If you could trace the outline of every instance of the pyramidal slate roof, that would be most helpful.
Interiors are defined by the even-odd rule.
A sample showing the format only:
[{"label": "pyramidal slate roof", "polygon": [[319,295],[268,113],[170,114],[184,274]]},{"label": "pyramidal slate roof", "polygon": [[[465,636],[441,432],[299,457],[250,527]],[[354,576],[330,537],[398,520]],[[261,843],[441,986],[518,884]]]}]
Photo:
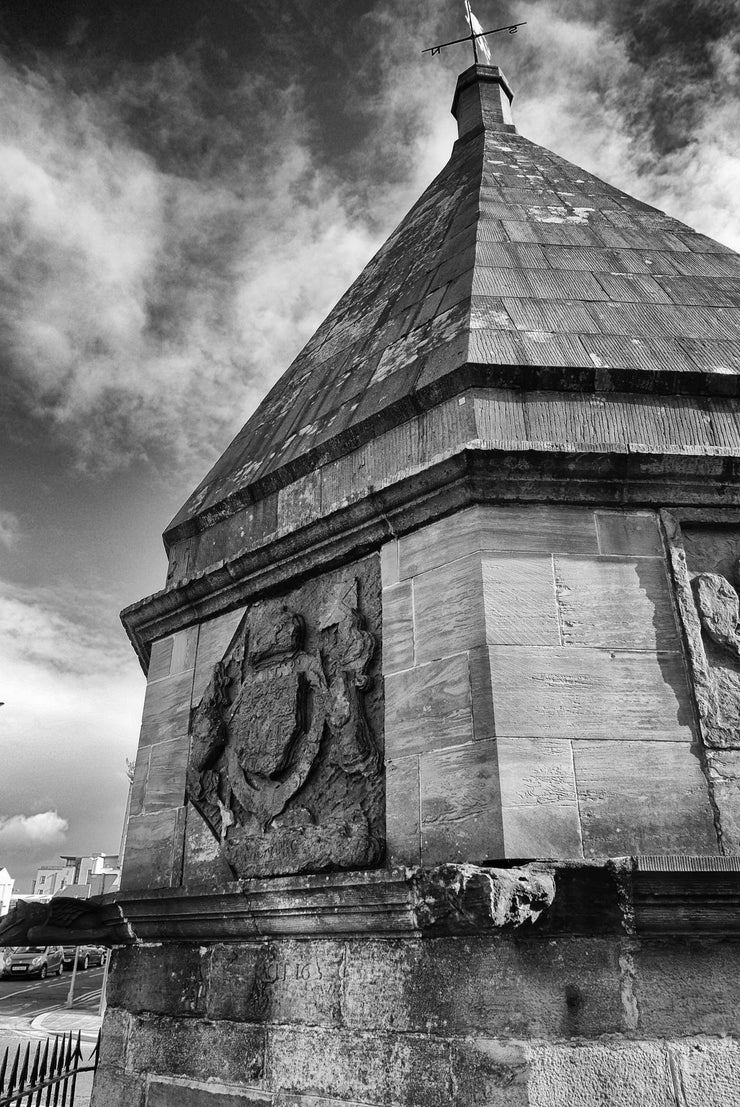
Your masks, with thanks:
[{"label": "pyramidal slate roof", "polygon": [[169,544],[365,441],[380,427],[403,421],[427,404],[464,367],[477,367],[481,383],[495,371],[510,387],[533,366],[552,369],[549,387],[558,387],[558,379],[620,369],[644,375],[647,391],[663,376],[676,392],[698,378],[723,376],[728,394],[738,390],[727,378],[740,374],[740,256],[516,133],[510,113],[511,90],[498,67],[473,66],[459,77],[453,107],[460,133],[450,160],[321,325],[172,522],[165,536]]}]

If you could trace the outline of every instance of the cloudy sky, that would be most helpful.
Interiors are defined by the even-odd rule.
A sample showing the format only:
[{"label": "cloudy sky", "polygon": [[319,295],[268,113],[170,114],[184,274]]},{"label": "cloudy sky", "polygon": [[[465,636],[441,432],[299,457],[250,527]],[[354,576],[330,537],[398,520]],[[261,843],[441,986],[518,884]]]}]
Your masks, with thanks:
[{"label": "cloudy sky", "polygon": [[[134,756],[145,681],[117,619],[121,607],[162,587],[166,568],[159,535],[178,508],[351,280],[448,158],[455,131],[449,110],[456,74],[470,63],[464,46],[432,59],[420,49],[465,32],[460,0],[59,0],[53,5],[4,0],[0,17],[0,364],[0,737],[0,857],[25,891],[37,865],[60,854],[117,849],[127,788],[126,759]],[[737,149],[740,18],[735,0],[480,0],[472,5],[485,27],[527,20],[518,36],[496,35],[491,48],[515,89],[516,119],[522,133],[710,235],[740,250],[740,161]]]}]

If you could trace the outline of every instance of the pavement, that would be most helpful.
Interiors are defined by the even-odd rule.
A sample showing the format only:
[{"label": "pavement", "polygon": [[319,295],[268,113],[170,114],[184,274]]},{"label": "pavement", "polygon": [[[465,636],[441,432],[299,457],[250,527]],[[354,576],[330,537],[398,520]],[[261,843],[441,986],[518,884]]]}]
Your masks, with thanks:
[{"label": "pavement", "polygon": [[90,1013],[72,1009],[66,1010],[56,1010],[43,1013],[35,1017],[30,1024],[30,1029],[34,1031],[41,1031],[45,1035],[61,1034],[71,1031],[76,1034],[80,1030],[82,1040],[88,1042],[96,1042],[102,1022],[101,1016]]},{"label": "pavement", "polygon": [[[19,1044],[24,1050],[27,1043],[33,1051],[36,1043],[58,1034],[80,1032],[85,1062],[93,1050],[102,1021],[98,1013],[103,970],[94,969],[78,977],[78,989],[72,1009],[66,1007],[69,988],[69,978],[48,978],[44,981],[11,979],[0,979],[0,1064],[7,1047],[12,1058]],[[88,1107],[92,1083],[92,1073],[81,1073],[78,1079],[75,1107]]]}]

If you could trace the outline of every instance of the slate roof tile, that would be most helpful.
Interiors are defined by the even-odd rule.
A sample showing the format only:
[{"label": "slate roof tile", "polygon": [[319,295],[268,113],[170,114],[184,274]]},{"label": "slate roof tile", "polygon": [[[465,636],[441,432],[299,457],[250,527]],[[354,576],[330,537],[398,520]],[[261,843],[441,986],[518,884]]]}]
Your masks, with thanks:
[{"label": "slate roof tile", "polygon": [[[404,400],[467,363],[633,370],[636,395],[660,373],[693,380],[697,374],[716,374],[719,380],[740,374],[740,256],[512,131],[489,128],[458,140],[448,163],[336,305],[173,521],[171,529],[235,495],[254,496],[253,487],[293,460],[312,465],[356,439],[358,426],[390,409],[401,412]],[[660,405],[643,396],[638,433],[650,442]],[[701,417],[685,414],[687,441],[700,432]],[[593,434],[599,435],[598,404],[593,396]],[[718,414],[718,442],[731,439]],[[544,413],[540,434],[552,433]]]}]

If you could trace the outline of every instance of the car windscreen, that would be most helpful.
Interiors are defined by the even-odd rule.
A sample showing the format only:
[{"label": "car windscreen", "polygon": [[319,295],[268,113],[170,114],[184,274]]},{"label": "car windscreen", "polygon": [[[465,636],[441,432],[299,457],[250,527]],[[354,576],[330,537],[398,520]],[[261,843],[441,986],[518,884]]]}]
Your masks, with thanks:
[{"label": "car windscreen", "polygon": [[27,946],[23,947],[15,947],[14,952],[17,953],[43,953],[45,948],[46,947],[30,947]]}]

